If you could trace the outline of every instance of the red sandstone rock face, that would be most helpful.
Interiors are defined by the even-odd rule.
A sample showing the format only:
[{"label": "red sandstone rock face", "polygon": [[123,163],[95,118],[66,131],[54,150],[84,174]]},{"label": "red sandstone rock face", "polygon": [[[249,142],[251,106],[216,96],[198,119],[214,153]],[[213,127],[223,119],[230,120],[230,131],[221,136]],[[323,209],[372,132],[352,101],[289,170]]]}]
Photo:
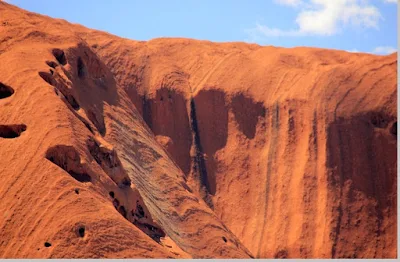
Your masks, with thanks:
[{"label": "red sandstone rock face", "polygon": [[148,257],[221,258],[332,258],[397,258],[397,99],[397,55],[378,56],[312,48],[288,49],[236,43],[219,44],[185,39],[157,39],[146,42],[131,41],[69,23],[30,13],[0,2],[0,148],[2,182],[0,186],[0,258]]}]

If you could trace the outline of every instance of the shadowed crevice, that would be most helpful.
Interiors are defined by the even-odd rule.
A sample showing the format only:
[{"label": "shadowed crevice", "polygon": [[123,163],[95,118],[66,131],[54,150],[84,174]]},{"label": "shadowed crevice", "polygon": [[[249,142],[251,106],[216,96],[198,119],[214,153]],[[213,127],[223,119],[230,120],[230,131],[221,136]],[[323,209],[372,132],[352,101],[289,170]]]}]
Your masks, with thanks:
[{"label": "shadowed crevice", "polygon": [[22,132],[26,131],[27,127],[27,126],[23,124],[18,124],[20,125],[0,125],[0,137],[3,138],[9,139],[16,138],[20,136]]},{"label": "shadowed crevice", "polygon": [[47,159],[68,173],[72,177],[79,182],[84,183],[91,182],[91,177],[85,170],[81,163],[81,159],[79,154],[74,147],[70,146],[62,145],[58,145],[48,149],[46,153],[46,159]]},{"label": "shadowed crevice", "polygon": [[2,99],[12,96],[14,94],[14,90],[11,87],[4,84],[0,82],[0,99]]}]

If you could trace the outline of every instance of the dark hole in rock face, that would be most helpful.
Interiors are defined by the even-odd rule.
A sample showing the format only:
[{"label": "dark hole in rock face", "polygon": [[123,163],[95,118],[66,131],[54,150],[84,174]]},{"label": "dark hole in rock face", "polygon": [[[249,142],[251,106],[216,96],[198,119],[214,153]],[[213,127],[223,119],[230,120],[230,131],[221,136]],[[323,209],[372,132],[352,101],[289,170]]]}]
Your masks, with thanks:
[{"label": "dark hole in rock face", "polygon": [[9,139],[16,138],[20,136],[22,132],[26,131],[27,128],[26,125],[22,124],[20,125],[0,125],[0,137]]},{"label": "dark hole in rock face", "polygon": [[46,61],[46,64],[52,68],[56,68],[57,67],[57,63],[53,61]]},{"label": "dark hole in rock face", "polygon": [[78,181],[83,183],[87,182],[91,182],[91,178],[88,174],[84,173],[79,173],[72,171],[67,172],[75,179]]},{"label": "dark hole in rock face", "polygon": [[137,203],[136,212],[135,214],[139,219],[144,217],[145,215],[145,213],[142,206],[141,205]]},{"label": "dark hole in rock face", "polygon": [[161,95],[160,101],[163,101],[164,100],[162,96]]},{"label": "dark hole in rock face", "polygon": [[153,240],[159,243],[160,243],[160,239],[161,237],[165,237],[165,233],[162,229],[146,223],[136,223],[137,226],[139,226],[139,228],[142,228],[146,229],[145,233],[150,236]]},{"label": "dark hole in rock face", "polygon": [[95,49],[98,48],[98,44],[93,44],[92,47],[93,48]]},{"label": "dark hole in rock face", "polygon": [[55,70],[51,69],[49,70],[51,75],[54,75],[54,71]]},{"label": "dark hole in rock face", "polygon": [[131,185],[131,180],[129,178],[125,177],[122,182],[122,185],[120,187],[124,188],[125,187],[130,187]]},{"label": "dark hole in rock face", "polygon": [[378,113],[372,113],[371,116],[370,120],[372,125],[375,127],[380,128],[386,128],[388,126],[388,122],[382,114]]},{"label": "dark hole in rock face", "polygon": [[67,63],[67,59],[63,50],[59,49],[54,49],[53,48],[52,53],[58,62],[62,65],[66,65]]},{"label": "dark hole in rock face", "polygon": [[55,81],[51,73],[45,72],[40,72],[38,73],[41,78],[49,84],[53,86],[55,86]]},{"label": "dark hole in rock face", "polygon": [[78,57],[77,63],[77,67],[78,77],[80,78],[84,78],[86,75],[86,71],[87,71],[85,66],[81,58],[82,57]]},{"label": "dark hole in rock face", "polygon": [[58,145],[48,149],[46,153],[46,158],[54,164],[61,168],[69,174],[76,180],[83,183],[87,182],[91,182],[91,176],[86,173],[82,171],[82,166],[81,166],[79,153],[71,146],[62,145]]},{"label": "dark hole in rock face", "polygon": [[223,240],[226,244],[227,240],[225,237],[222,237]]},{"label": "dark hole in rock face", "polygon": [[0,99],[3,99],[9,97],[14,94],[14,90],[10,87],[0,82]]},{"label": "dark hole in rock face", "polygon": [[117,209],[118,208],[120,203],[118,199],[114,199],[113,202],[114,207]]},{"label": "dark hole in rock face", "polygon": [[77,189],[74,190],[76,194],[79,194],[79,189],[75,188]]},{"label": "dark hole in rock face", "polygon": [[393,136],[397,137],[397,121],[393,123],[391,127],[390,131]]},{"label": "dark hole in rock face", "polygon": [[126,210],[124,206],[120,206],[118,209],[118,211],[125,219],[127,215],[127,214]]},{"label": "dark hole in rock face", "polygon": [[62,95],[59,90],[55,87],[54,86],[54,90],[55,94],[61,98],[62,96]]},{"label": "dark hole in rock face", "polygon": [[113,191],[112,191],[110,192],[109,193],[110,197],[113,198],[115,197],[115,195]]},{"label": "dark hole in rock face", "polygon": [[46,247],[51,247],[51,243],[47,242],[45,242],[44,245]]},{"label": "dark hole in rock face", "polygon": [[83,238],[85,235],[85,228],[86,227],[83,226],[79,227],[78,232],[79,237]]},{"label": "dark hole in rock face", "polygon": [[275,254],[274,258],[286,258],[288,257],[288,253],[287,250],[280,250]]}]

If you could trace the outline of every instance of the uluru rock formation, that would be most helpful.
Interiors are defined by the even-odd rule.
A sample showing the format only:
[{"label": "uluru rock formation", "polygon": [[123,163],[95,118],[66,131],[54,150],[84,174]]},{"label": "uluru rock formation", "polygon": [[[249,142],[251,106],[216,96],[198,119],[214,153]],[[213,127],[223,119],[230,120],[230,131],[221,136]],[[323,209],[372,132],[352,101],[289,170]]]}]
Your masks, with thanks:
[{"label": "uluru rock formation", "polygon": [[282,48],[241,43],[217,43],[185,39],[155,39],[147,42],[128,40],[65,21],[27,12],[4,2],[0,2],[0,254],[1,258],[366,258],[397,258],[397,54],[383,56],[313,48]]}]

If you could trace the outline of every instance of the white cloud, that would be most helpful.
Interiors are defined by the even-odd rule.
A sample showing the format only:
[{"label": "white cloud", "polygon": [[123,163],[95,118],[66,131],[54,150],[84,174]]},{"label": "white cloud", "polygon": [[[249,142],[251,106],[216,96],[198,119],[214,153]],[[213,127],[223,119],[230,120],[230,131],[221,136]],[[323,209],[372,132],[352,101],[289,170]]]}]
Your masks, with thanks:
[{"label": "white cloud", "polygon": [[255,37],[259,34],[266,36],[276,37],[287,36],[299,36],[303,34],[303,33],[297,30],[289,30],[287,31],[276,28],[270,28],[266,26],[261,25],[257,23],[255,28],[248,30],[248,33]]},{"label": "white cloud", "polygon": [[388,46],[379,46],[381,47],[377,47],[371,51],[370,52],[360,51],[358,49],[346,50],[345,51],[353,53],[366,53],[378,55],[387,55],[392,54],[398,51],[396,50],[398,49]]},{"label": "white cloud", "polygon": [[295,21],[298,27],[297,29],[285,30],[257,24],[255,28],[248,30],[248,33],[254,37],[260,35],[269,37],[288,36],[297,36],[314,35],[329,36],[339,33],[345,26],[354,26],[364,28],[371,28],[378,29],[379,22],[382,18],[381,14],[376,6],[370,4],[368,0],[310,0],[306,1],[284,0],[275,0],[290,6],[302,5]]},{"label": "white cloud", "polygon": [[379,46],[381,47],[376,47],[373,51],[372,53],[379,54],[388,55],[386,54],[391,54],[398,51],[397,50],[397,49],[393,47],[389,46]]},{"label": "white cloud", "polygon": [[293,6],[297,6],[301,4],[302,2],[302,0],[273,0],[277,3],[282,5]]},{"label": "white cloud", "polygon": [[397,1],[399,0],[384,0],[385,3],[393,3],[397,4]]}]

